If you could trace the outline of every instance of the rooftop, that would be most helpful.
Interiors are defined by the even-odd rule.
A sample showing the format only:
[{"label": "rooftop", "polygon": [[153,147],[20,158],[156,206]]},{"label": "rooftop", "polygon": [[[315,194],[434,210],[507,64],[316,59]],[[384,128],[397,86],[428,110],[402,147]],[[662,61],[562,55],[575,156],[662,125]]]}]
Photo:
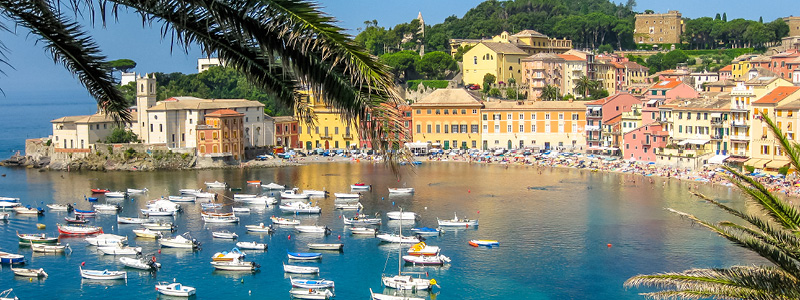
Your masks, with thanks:
[{"label": "rooftop", "polygon": [[514,44],[509,43],[487,42],[480,43],[484,45],[491,50],[497,53],[510,54],[526,55],[529,54],[518,47]]},{"label": "rooftop", "polygon": [[779,102],[785,99],[791,95],[796,93],[800,88],[795,86],[780,86],[782,87],[777,87],[767,94],[758,100],[753,102],[753,104],[774,104]]},{"label": "rooftop", "polygon": [[435,106],[481,106],[478,96],[464,89],[437,89],[437,90],[417,101],[410,106],[414,107]]},{"label": "rooftop", "polygon": [[229,109],[251,107],[264,107],[264,104],[257,101],[254,101],[242,99],[204,99],[193,97],[174,97],[159,102],[154,106],[148,109],[148,111],[188,110],[208,110]]},{"label": "rooftop", "polygon": [[585,111],[585,105],[587,101],[529,101],[523,102],[509,101],[489,101],[484,103],[484,109],[487,110],[574,110]]}]

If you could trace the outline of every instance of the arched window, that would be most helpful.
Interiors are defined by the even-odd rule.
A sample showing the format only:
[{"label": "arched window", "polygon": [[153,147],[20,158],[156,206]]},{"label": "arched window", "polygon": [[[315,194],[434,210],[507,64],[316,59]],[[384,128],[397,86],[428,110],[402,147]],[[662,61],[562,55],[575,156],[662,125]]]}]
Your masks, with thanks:
[{"label": "arched window", "polygon": [[473,59],[474,64],[477,64],[478,63],[477,56],[474,56]]}]

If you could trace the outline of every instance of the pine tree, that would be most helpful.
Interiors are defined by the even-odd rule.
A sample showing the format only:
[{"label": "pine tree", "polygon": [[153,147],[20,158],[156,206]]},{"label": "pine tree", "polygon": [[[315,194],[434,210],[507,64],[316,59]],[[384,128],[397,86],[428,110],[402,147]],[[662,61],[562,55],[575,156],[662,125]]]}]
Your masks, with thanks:
[{"label": "pine tree", "polygon": [[721,16],[718,12],[715,16],[714,20],[721,20]]},{"label": "pine tree", "polygon": [[722,21],[725,22],[727,22],[727,17],[726,13],[723,13],[722,17]]}]

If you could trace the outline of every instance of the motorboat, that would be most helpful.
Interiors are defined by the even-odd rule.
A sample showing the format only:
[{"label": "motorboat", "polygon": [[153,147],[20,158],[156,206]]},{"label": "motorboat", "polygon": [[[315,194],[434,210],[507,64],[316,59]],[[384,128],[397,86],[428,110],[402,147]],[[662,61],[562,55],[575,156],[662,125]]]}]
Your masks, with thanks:
[{"label": "motorboat", "polygon": [[142,247],[138,247],[124,246],[120,244],[112,246],[101,246],[97,247],[98,251],[106,255],[139,255],[142,251]]},{"label": "motorboat", "polygon": [[213,182],[205,182],[206,187],[209,188],[226,188],[227,186],[228,185],[224,182],[215,181]]},{"label": "motorboat", "polygon": [[246,181],[247,184],[250,185],[261,185],[261,180],[250,180]]},{"label": "motorboat", "polygon": [[390,234],[386,233],[388,234],[379,234],[375,236],[383,242],[394,243],[399,243],[404,244],[402,243],[411,244],[415,244],[420,242],[419,238],[415,236],[404,236],[397,234]]},{"label": "motorboat", "polygon": [[65,217],[64,219],[67,223],[76,224],[84,224],[89,222],[89,220],[85,218],[80,215],[76,215],[76,216],[71,218],[69,217]]},{"label": "motorboat", "polygon": [[434,256],[440,253],[440,249],[438,246],[432,246],[428,245],[424,242],[419,242],[411,247],[407,250],[407,254],[415,256]]},{"label": "motorboat", "polygon": [[47,204],[46,206],[52,211],[69,211],[73,209],[73,206],[70,204]]},{"label": "motorboat", "polygon": [[442,220],[437,218],[437,221],[439,226],[462,227],[478,226],[478,220],[468,219],[464,218],[460,219],[454,213],[454,218],[450,220]]},{"label": "motorboat", "polygon": [[126,193],[121,191],[116,191],[112,192],[106,192],[105,195],[106,198],[124,198],[126,197]]},{"label": "motorboat", "polygon": [[16,254],[4,252],[0,251],[0,264],[23,264],[25,263],[25,259],[23,255]]},{"label": "motorboat", "polygon": [[127,279],[127,274],[125,271],[93,270],[85,270],[79,267],[80,273],[82,278],[88,279],[101,280],[123,280]]},{"label": "motorboat", "polygon": [[180,248],[185,248],[192,249],[200,247],[200,242],[190,236],[188,232],[178,236],[167,238],[161,238],[159,241],[161,247]]},{"label": "motorboat", "polygon": [[282,225],[299,225],[300,221],[296,219],[290,219],[272,216],[271,218],[270,218],[273,224]]},{"label": "motorboat", "polygon": [[201,208],[205,210],[206,209],[217,209],[222,207],[222,204],[220,203],[201,203]]},{"label": "motorboat", "polygon": [[171,231],[175,229],[175,227],[173,223],[169,222],[162,222],[158,221],[156,222],[152,222],[142,223],[141,225],[145,228],[151,230],[164,230]]},{"label": "motorboat", "polygon": [[369,190],[371,189],[371,185],[367,185],[364,183],[359,183],[361,182],[350,185],[352,191],[353,190]]},{"label": "motorboat", "polygon": [[60,234],[69,235],[83,235],[100,234],[104,233],[102,227],[89,226],[81,225],[65,225],[57,224],[57,227]]},{"label": "motorboat", "polygon": [[174,196],[171,195],[167,197],[168,200],[174,202],[192,202],[196,201],[197,197],[193,195],[190,195]]},{"label": "motorboat", "polygon": [[280,205],[279,208],[284,212],[293,213],[316,214],[321,213],[321,207],[313,205],[309,203],[297,202],[292,202],[290,203],[285,203]]},{"label": "motorboat", "polygon": [[211,263],[214,268],[218,270],[229,271],[253,271],[260,266],[253,262],[248,262],[237,260],[231,261],[212,261]]},{"label": "motorboat", "polygon": [[234,239],[238,238],[238,235],[229,231],[225,230],[221,231],[218,231],[212,232],[212,237],[216,238],[229,239]]},{"label": "motorboat", "polygon": [[43,215],[44,213],[44,209],[38,207],[34,208],[29,206],[16,206],[12,209],[18,214],[39,215]]},{"label": "motorboat", "polygon": [[302,274],[315,274],[319,273],[319,268],[317,267],[311,267],[301,266],[289,265],[283,264],[283,268],[285,273]]},{"label": "motorboat", "polygon": [[94,188],[96,189],[91,189],[91,192],[94,194],[104,194],[110,192],[110,190],[106,189],[100,189]]},{"label": "motorboat", "polygon": [[85,201],[86,200],[90,202],[96,202],[100,199],[96,197],[85,197]]},{"label": "motorboat", "polygon": [[195,287],[185,286],[180,283],[175,283],[161,282],[155,286],[156,291],[161,294],[169,296],[182,297],[189,297],[195,295],[196,291]]},{"label": "motorboat", "polygon": [[302,194],[308,195],[311,197],[327,197],[328,193],[328,192],[323,189],[324,190],[303,190]]},{"label": "motorboat", "polygon": [[280,194],[281,198],[284,199],[307,199],[311,197],[307,194],[299,193],[299,188],[295,188],[291,190],[281,191]]},{"label": "motorboat", "polygon": [[434,236],[439,235],[444,231],[442,230],[437,228],[421,227],[419,228],[412,228],[411,231],[415,234],[425,236]]},{"label": "motorboat", "polygon": [[418,216],[416,213],[412,212],[407,212],[394,211],[386,213],[386,216],[391,220],[416,220],[417,216]]},{"label": "motorboat", "polygon": [[293,289],[289,291],[292,298],[299,299],[330,299],[335,295],[328,289],[317,290],[313,289]]},{"label": "motorboat", "polygon": [[198,193],[200,193],[203,191],[200,189],[180,189],[179,192],[182,195],[194,195]]},{"label": "motorboat", "polygon": [[345,218],[343,221],[345,225],[380,225],[382,222],[381,218],[368,218],[367,215],[363,214],[359,214],[351,218]]},{"label": "motorboat", "polygon": [[21,205],[20,200],[20,198],[4,197],[0,197],[0,209],[9,208],[19,206]]},{"label": "motorboat", "polygon": [[163,234],[160,232],[152,230],[148,228],[143,228],[145,229],[135,229],[133,230],[134,234],[138,237],[146,238],[150,238],[157,239],[163,237]]},{"label": "motorboat", "polygon": [[30,244],[30,246],[33,252],[42,253],[64,253],[67,248],[71,249],[68,244],[66,245],[62,245],[59,243],[55,243],[57,244]]},{"label": "motorboat", "polygon": [[178,204],[173,202],[166,199],[154,199],[156,200],[151,200],[147,202],[146,207],[148,209],[160,211],[180,211],[182,207]]},{"label": "motorboat", "polygon": [[204,210],[202,211],[201,212],[201,216],[214,217],[233,217],[236,215],[232,212],[222,213],[217,212],[213,212],[205,210]]},{"label": "motorboat", "polygon": [[148,219],[139,218],[125,217],[117,216],[117,223],[122,224],[142,224],[148,221],[146,220]]},{"label": "motorboat", "polygon": [[242,252],[237,248],[234,248],[230,251],[224,251],[215,253],[212,257],[212,261],[228,261],[243,260],[246,255],[246,254]]},{"label": "motorboat", "polygon": [[142,194],[147,193],[148,189],[147,188],[139,189],[131,188],[127,188],[126,192],[129,194]]},{"label": "motorboat", "polygon": [[374,300],[426,300],[423,298],[411,297],[392,295],[388,295],[376,293],[373,292],[371,288],[370,289],[371,299]]},{"label": "motorboat", "polygon": [[430,289],[431,281],[436,282],[432,279],[430,280],[426,279],[413,277],[409,275],[403,275],[399,274],[392,276],[382,276],[382,282],[384,286],[400,290],[414,290],[419,291],[426,290]]},{"label": "motorboat", "polygon": [[234,207],[230,209],[232,209],[232,212],[237,213],[249,213],[251,212],[250,208],[242,207]]},{"label": "motorboat", "polygon": [[36,269],[15,268],[11,267],[12,272],[16,275],[18,276],[27,277],[47,277],[48,275],[42,268]]},{"label": "motorboat", "polygon": [[363,206],[360,202],[356,202],[354,203],[335,203],[334,206],[335,209],[348,210],[359,210],[363,208]]},{"label": "motorboat", "polygon": [[236,245],[239,248],[249,250],[267,250],[268,246],[268,245],[264,243],[260,243],[253,241],[251,242],[237,242]]},{"label": "motorboat", "polygon": [[85,239],[88,244],[95,246],[112,246],[120,244],[127,244],[128,240],[127,236],[116,235],[112,234],[102,234],[92,237],[88,237]]},{"label": "motorboat", "polygon": [[263,190],[264,189],[271,190],[283,190],[287,188],[283,185],[278,184],[273,182],[266,185],[262,185]]},{"label": "motorboat", "polygon": [[311,253],[291,252],[287,252],[288,257],[289,259],[300,260],[312,260],[321,259],[322,255],[322,253],[317,253],[309,252]]},{"label": "motorboat", "polygon": [[234,194],[233,197],[235,202],[237,199],[252,198],[256,197],[259,195],[253,194]]},{"label": "motorboat", "polygon": [[45,233],[37,234],[21,234],[17,232],[18,240],[19,240],[19,244],[23,245],[38,244],[52,244],[58,242],[58,237],[48,237]]},{"label": "motorboat", "polygon": [[216,199],[217,194],[216,193],[206,192],[199,192],[194,194],[197,199]]},{"label": "motorboat", "polygon": [[156,262],[155,255],[151,259],[145,258],[137,258],[123,257],[119,258],[120,263],[121,263],[127,267],[144,270],[155,270],[161,267],[160,263]]},{"label": "motorboat", "polygon": [[6,213],[0,213],[0,221],[4,221],[4,222],[9,220],[10,214]]},{"label": "motorboat", "polygon": [[13,290],[14,289],[8,289],[1,292],[0,293],[0,300],[19,300],[18,297],[14,296],[12,298]]},{"label": "motorboat", "polygon": [[95,216],[97,215],[97,211],[93,210],[86,210],[74,209],[73,211],[76,216],[81,215],[79,216],[86,217],[90,217]]},{"label": "motorboat", "polygon": [[312,250],[325,250],[342,251],[343,249],[343,244],[341,243],[310,243],[309,245],[308,243],[308,248]]},{"label": "motorboat", "polygon": [[442,265],[451,261],[448,257],[440,254],[436,254],[438,255],[424,256],[410,255],[402,256],[402,259],[407,263],[418,265]]},{"label": "motorboat", "polygon": [[329,289],[335,288],[335,284],[333,280],[317,279],[295,279],[290,276],[290,281],[293,287],[297,288],[312,289],[326,289],[331,288]]},{"label": "motorboat", "polygon": [[303,233],[321,233],[330,234],[331,232],[330,228],[326,226],[302,225],[304,226],[299,225],[294,227],[298,232]]},{"label": "motorboat", "polygon": [[361,194],[357,193],[334,193],[334,196],[338,199],[357,199],[361,197]]},{"label": "motorboat", "polygon": [[257,225],[245,225],[246,228],[248,232],[264,232],[268,233],[274,231],[274,230],[271,225],[265,225],[264,223],[260,223]]},{"label": "motorboat", "polygon": [[266,206],[268,205],[277,203],[277,199],[273,197],[263,196],[255,196],[257,197],[243,198],[238,198],[234,199],[234,201],[241,202],[250,205],[262,205]]},{"label": "motorboat", "polygon": [[150,217],[151,216],[173,216],[176,214],[177,210],[169,210],[162,208],[149,208],[147,209],[140,209],[141,213],[146,216]]},{"label": "motorboat", "polygon": [[389,194],[412,194],[415,192],[414,188],[388,188]]},{"label": "motorboat", "polygon": [[474,247],[484,246],[487,247],[494,247],[499,246],[499,242],[496,240],[469,240],[468,244]]},{"label": "motorboat", "polygon": [[96,204],[94,205],[93,206],[94,210],[98,211],[98,212],[102,211],[103,212],[116,212],[121,208],[119,205],[111,204]]},{"label": "motorboat", "polygon": [[377,234],[377,230],[373,228],[359,227],[349,227],[351,228],[347,228],[350,230],[351,234],[358,235],[375,235]]},{"label": "motorboat", "polygon": [[237,223],[239,222],[239,218],[234,215],[230,216],[219,216],[207,215],[203,215],[203,218],[204,222],[209,223]]}]

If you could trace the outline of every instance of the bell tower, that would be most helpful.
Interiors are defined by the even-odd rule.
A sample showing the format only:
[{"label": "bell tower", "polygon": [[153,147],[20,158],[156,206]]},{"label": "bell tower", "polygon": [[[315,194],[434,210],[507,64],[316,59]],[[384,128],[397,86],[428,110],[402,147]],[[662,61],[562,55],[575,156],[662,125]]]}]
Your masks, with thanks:
[{"label": "bell tower", "polygon": [[145,143],[149,143],[149,122],[147,114],[148,109],[156,105],[156,84],[157,86],[155,75],[145,74],[145,76],[136,79],[136,98],[137,120],[137,126],[132,126],[139,129],[137,133],[139,136]]}]

